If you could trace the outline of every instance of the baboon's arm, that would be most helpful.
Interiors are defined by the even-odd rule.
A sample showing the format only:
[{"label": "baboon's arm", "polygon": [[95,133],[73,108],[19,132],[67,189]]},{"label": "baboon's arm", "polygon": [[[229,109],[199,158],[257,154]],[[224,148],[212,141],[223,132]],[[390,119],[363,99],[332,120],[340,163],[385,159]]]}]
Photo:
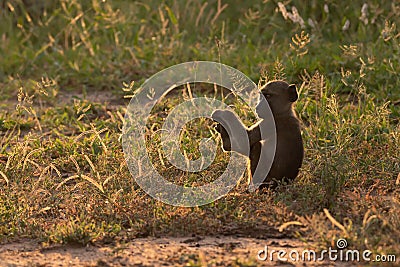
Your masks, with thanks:
[{"label": "baboon's arm", "polygon": [[260,123],[261,122],[257,122],[256,124],[251,127],[247,129],[247,133],[249,141],[250,147],[254,146],[253,145],[261,140]]},{"label": "baboon's arm", "polygon": [[[229,130],[225,128],[220,124],[217,125],[216,129],[221,135],[224,150],[229,151],[235,151],[243,154],[244,149],[245,145],[244,144],[245,140],[240,140],[236,138],[234,133],[239,130],[246,130],[250,148],[255,144],[261,140],[260,125],[261,121],[257,122],[256,124],[249,128],[248,128],[237,118],[233,112],[226,110],[217,110],[212,114],[212,118],[220,121],[229,126]],[[232,133],[233,141],[232,145],[229,137],[228,130]]]},{"label": "baboon's arm", "polygon": [[[250,143],[246,150],[246,144],[247,142],[246,137],[248,137],[248,133],[248,128],[244,126],[237,116],[232,112],[228,110],[217,110],[212,114],[212,118],[221,123],[217,125],[216,129],[221,135],[224,150],[229,151],[234,151],[239,153],[243,155],[247,155],[248,151],[251,146]],[[241,132],[247,133],[247,135],[247,136],[239,136],[240,131]]]}]

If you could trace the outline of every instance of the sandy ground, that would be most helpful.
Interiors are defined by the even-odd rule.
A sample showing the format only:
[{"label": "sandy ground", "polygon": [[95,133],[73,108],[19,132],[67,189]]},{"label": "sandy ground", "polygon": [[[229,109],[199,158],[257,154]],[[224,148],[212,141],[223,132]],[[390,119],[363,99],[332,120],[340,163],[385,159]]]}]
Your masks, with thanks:
[{"label": "sandy ground", "polygon": [[300,253],[305,249],[304,244],[298,241],[287,239],[262,239],[228,236],[209,236],[203,237],[198,236],[185,238],[139,238],[123,244],[108,245],[66,246],[58,245],[43,247],[37,242],[30,240],[23,240],[0,245],[0,266],[12,267],[17,266],[115,266],[356,266],[349,263],[340,262],[336,263],[327,261],[321,262],[306,261],[290,262],[278,261],[276,254],[274,261],[262,261],[257,258],[258,252],[268,246],[268,251],[284,249],[288,251],[297,249]]}]

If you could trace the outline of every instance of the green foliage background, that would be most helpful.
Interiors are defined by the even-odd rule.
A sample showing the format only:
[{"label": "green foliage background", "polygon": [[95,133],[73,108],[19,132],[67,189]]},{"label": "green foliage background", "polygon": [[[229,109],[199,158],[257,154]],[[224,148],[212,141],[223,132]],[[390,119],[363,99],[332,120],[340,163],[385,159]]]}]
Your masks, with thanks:
[{"label": "green foliage background", "polygon": [[[90,242],[107,238],[132,238],[140,236],[207,234],[228,231],[223,226],[234,225],[239,229],[255,229],[267,236],[288,221],[299,221],[302,227],[288,227],[286,235],[326,247],[342,236],[348,238],[354,247],[367,248],[380,253],[400,253],[399,146],[400,83],[399,76],[400,42],[399,24],[400,2],[396,1],[271,1],[174,0],[168,1],[140,1],[60,0],[54,1],[2,0],[0,15],[0,186],[0,236],[6,240],[25,235],[49,242]],[[267,80],[279,78],[297,84],[301,96],[295,108],[303,122],[303,136],[306,147],[306,157],[300,177],[293,184],[283,185],[275,192],[260,195],[248,194],[238,186],[237,192],[206,206],[190,209],[171,207],[151,199],[137,187],[126,168],[119,138],[126,103],[121,100],[123,95],[132,94],[145,79],[168,66],[192,60],[211,60],[233,66],[261,84]],[[151,120],[156,125],[162,121],[163,112],[170,110],[176,100],[162,104]],[[220,153],[216,164],[203,178],[219,172],[226,158]],[[169,175],[193,183],[197,178],[167,169]],[[106,100],[119,99],[115,105],[107,101],[95,101],[88,96],[107,93]],[[188,136],[199,128],[212,135],[203,120],[202,127],[187,127]],[[188,152],[196,150],[189,137]],[[159,150],[156,145],[150,149],[157,155]],[[181,98],[187,97],[183,87]],[[246,117],[246,111],[236,107]]]}]

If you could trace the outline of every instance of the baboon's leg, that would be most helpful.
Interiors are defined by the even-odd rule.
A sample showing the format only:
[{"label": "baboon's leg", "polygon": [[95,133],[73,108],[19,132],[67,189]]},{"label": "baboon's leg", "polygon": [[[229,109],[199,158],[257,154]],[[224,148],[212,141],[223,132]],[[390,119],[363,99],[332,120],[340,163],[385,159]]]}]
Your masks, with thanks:
[{"label": "baboon's leg", "polygon": [[[258,164],[260,164],[259,168],[260,168],[259,172],[265,171],[266,172],[267,171],[262,169],[266,166],[263,166],[264,162],[260,162],[260,158],[262,149],[262,145],[263,146],[261,141],[259,141],[252,146],[250,152],[250,167],[252,178],[253,179],[254,179],[254,175],[256,170],[258,166]],[[262,183],[259,187],[260,191],[264,188],[269,188],[274,189],[277,185],[276,181],[270,177],[269,176],[272,171],[273,173],[275,167],[273,163],[268,173],[261,174],[264,176],[262,182]]]}]

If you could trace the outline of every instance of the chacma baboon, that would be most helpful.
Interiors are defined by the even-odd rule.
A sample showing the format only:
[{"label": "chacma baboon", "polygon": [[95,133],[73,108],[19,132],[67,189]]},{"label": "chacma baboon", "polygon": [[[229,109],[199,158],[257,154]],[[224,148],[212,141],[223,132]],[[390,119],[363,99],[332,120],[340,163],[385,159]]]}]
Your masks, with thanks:
[{"label": "chacma baboon", "polygon": [[[289,181],[296,178],[302,164],[304,152],[299,121],[293,109],[293,104],[298,98],[298,94],[295,85],[290,85],[283,81],[271,81],[261,88],[261,92],[270,106],[275,123],[276,131],[276,149],[272,165],[260,188],[268,187],[272,188],[276,186],[278,181],[282,181],[286,179]],[[260,132],[260,125],[263,121],[260,115],[261,121],[249,128],[245,127],[241,122],[231,111],[225,110],[216,110],[212,115],[212,119],[222,121],[225,125],[234,126],[231,128],[243,127],[247,132],[250,148],[250,152],[249,156],[251,173],[253,177],[258,164],[262,168],[264,162],[259,162],[261,151],[263,147],[269,145],[267,140],[262,140]],[[228,132],[222,125],[218,123],[215,129],[220,133],[225,151],[235,151],[244,155],[242,148],[241,141],[235,139],[234,133],[230,131],[233,136],[230,141]],[[262,102],[260,102],[256,108],[257,113]]]}]

